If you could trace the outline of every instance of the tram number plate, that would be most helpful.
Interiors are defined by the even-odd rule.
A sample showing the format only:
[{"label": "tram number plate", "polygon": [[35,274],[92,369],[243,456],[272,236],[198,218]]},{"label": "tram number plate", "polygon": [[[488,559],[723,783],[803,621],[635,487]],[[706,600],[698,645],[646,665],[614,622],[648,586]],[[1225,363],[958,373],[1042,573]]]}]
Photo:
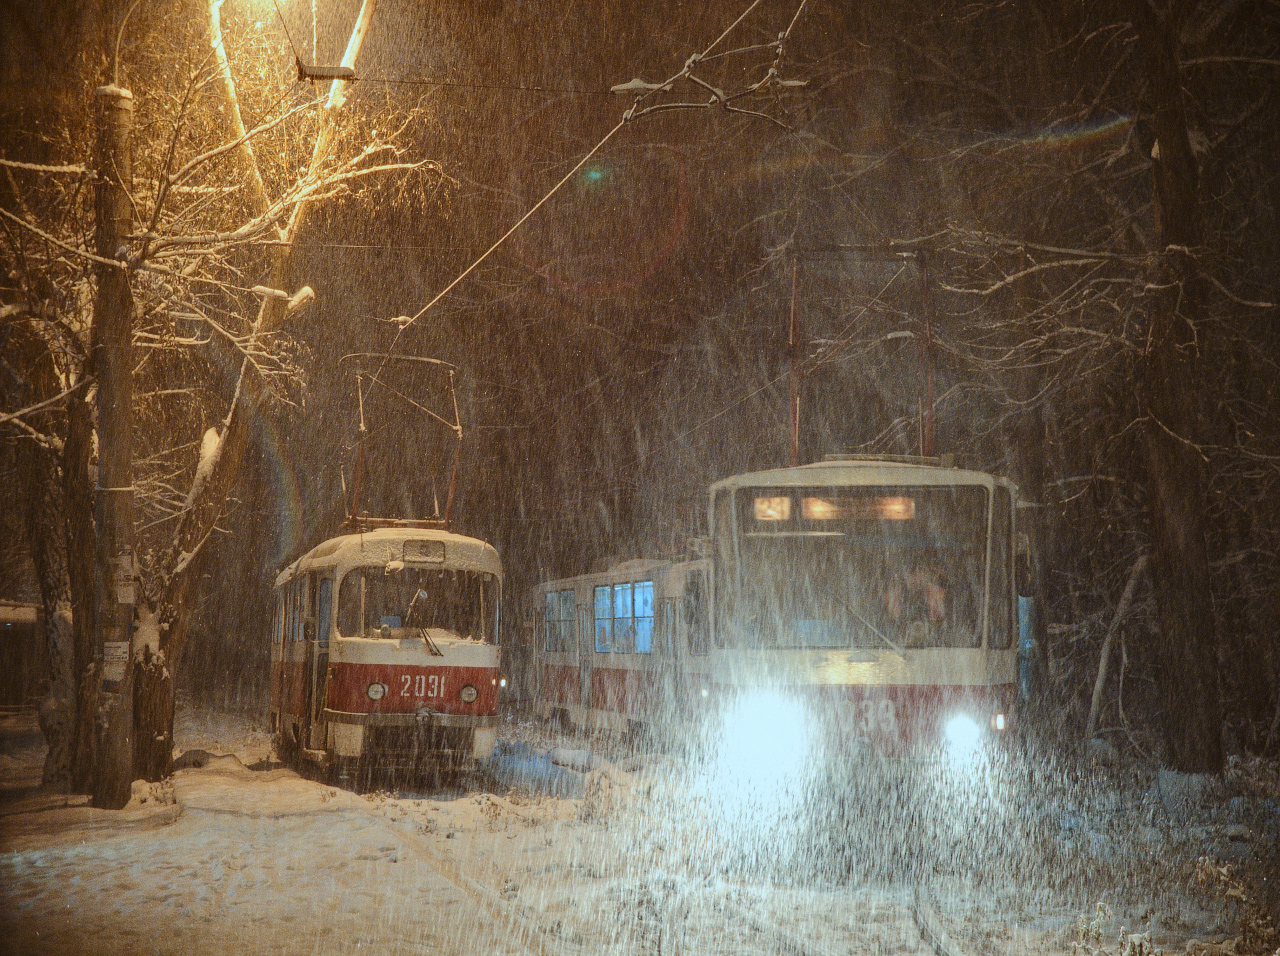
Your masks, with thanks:
[{"label": "tram number plate", "polygon": [[444,678],[439,675],[407,675],[400,675],[402,685],[400,695],[418,698],[442,696],[444,691]]},{"label": "tram number plate", "polygon": [[898,727],[896,719],[896,711],[893,701],[885,698],[868,698],[860,701],[855,719],[856,726],[862,735],[894,737],[898,736]]}]

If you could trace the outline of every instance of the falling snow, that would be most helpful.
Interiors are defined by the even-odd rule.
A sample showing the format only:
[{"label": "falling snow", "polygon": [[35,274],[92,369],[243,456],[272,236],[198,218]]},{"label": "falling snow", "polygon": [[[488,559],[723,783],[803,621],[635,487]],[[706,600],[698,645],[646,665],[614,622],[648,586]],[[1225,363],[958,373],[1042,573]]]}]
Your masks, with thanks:
[{"label": "falling snow", "polygon": [[[473,953],[926,954],[934,951],[1012,953],[1119,952],[1122,935],[1133,952],[1235,952],[1243,906],[1195,878],[1197,858],[1212,850],[1239,866],[1276,838],[1280,805],[1236,779],[1236,796],[1200,793],[1167,775],[1146,795],[1112,769],[1078,792],[1041,775],[972,768],[966,777],[921,766],[877,773],[876,784],[898,797],[853,785],[840,796],[815,788],[799,764],[748,779],[729,748],[712,755],[680,754],[609,739],[554,735],[534,724],[510,720],[492,770],[422,789],[374,788],[359,794],[308,779],[274,762],[269,738],[249,718],[180,710],[178,769],[168,784],[137,785],[129,808],[112,813],[36,789],[41,747],[28,719],[4,717],[0,928],[14,953]],[[1026,872],[1028,830],[1054,844],[1045,872]],[[1034,778],[1039,800],[1013,793]],[[1156,882],[1181,873],[1181,884]]]}]

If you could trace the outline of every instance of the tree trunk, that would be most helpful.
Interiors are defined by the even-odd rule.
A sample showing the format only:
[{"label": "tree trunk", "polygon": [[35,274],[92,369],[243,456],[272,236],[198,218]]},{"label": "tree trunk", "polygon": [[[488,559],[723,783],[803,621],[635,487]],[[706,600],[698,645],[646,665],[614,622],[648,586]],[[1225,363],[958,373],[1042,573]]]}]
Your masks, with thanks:
[{"label": "tree trunk", "polygon": [[49,789],[67,791],[71,781],[72,736],[75,720],[74,638],[72,632],[72,603],[65,559],[60,484],[54,452],[23,439],[19,452],[28,505],[27,528],[30,550],[38,579],[45,616],[45,635],[50,675],[49,686],[39,705],[39,721],[47,746],[42,782]]},{"label": "tree trunk", "polygon": [[1149,314],[1149,342],[1138,390],[1147,415],[1141,438],[1141,457],[1152,527],[1152,567],[1161,633],[1159,655],[1166,708],[1164,731],[1170,765],[1184,772],[1220,773],[1223,766],[1216,632],[1212,609],[1204,518],[1205,483],[1201,457],[1193,443],[1200,433],[1199,411],[1192,404],[1205,398],[1199,387],[1199,358],[1204,348],[1203,298],[1195,260],[1200,237],[1197,169],[1189,138],[1176,50],[1177,26],[1158,19],[1144,0],[1131,4],[1143,48],[1155,139],[1152,162],[1158,260]]},{"label": "tree trunk", "polygon": [[76,686],[76,715],[71,748],[71,792],[84,793],[91,789],[96,765],[94,741],[98,667],[95,637],[94,564],[95,547],[94,494],[95,477],[90,470],[93,431],[92,404],[86,397],[78,394],[72,397],[67,406],[68,426],[63,456],[63,494],[66,505],[67,564],[73,613],[74,671]]}]

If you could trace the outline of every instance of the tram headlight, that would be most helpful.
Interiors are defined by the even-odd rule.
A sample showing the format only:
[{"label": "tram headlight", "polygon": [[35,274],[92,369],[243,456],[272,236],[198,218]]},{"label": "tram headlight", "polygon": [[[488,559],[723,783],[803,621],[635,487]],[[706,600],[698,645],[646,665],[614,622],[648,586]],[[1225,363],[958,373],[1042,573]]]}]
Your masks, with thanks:
[{"label": "tram headlight", "polygon": [[381,700],[385,695],[387,691],[386,685],[378,681],[376,681],[367,686],[366,693],[371,700],[376,701]]},{"label": "tram headlight", "polygon": [[982,738],[981,728],[970,716],[959,714],[949,719],[944,727],[944,738],[948,749],[952,756],[963,759],[971,757],[979,748]]},{"label": "tram headlight", "polygon": [[741,696],[725,710],[714,775],[740,796],[753,799],[782,798],[791,793],[804,771],[812,742],[808,716],[799,701],[776,691],[759,691]]},{"label": "tram headlight", "polygon": [[474,703],[478,697],[478,690],[472,685],[465,685],[460,689],[459,696],[462,702],[467,704]]}]

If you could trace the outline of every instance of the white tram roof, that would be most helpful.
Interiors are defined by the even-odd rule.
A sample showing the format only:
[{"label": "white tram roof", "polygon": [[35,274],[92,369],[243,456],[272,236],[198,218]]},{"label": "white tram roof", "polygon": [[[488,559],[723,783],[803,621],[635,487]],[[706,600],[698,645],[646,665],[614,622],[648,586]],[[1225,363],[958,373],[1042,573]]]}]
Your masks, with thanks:
[{"label": "white tram roof", "polygon": [[[280,572],[275,583],[277,587],[300,573],[321,568],[384,565],[392,561],[403,560],[410,566],[435,566],[450,570],[486,572],[502,578],[502,567],[498,553],[492,545],[479,539],[439,529],[425,528],[391,527],[341,535],[324,541]],[[442,542],[443,556],[436,558],[406,554],[406,542]]]},{"label": "white tram roof", "polygon": [[735,475],[717,482],[711,486],[712,496],[720,491],[763,486],[785,487],[819,485],[854,486],[899,485],[977,485],[989,488],[998,485],[1014,489],[1011,481],[987,473],[952,467],[940,459],[901,457],[832,457],[826,460],[792,467],[785,467]]}]

